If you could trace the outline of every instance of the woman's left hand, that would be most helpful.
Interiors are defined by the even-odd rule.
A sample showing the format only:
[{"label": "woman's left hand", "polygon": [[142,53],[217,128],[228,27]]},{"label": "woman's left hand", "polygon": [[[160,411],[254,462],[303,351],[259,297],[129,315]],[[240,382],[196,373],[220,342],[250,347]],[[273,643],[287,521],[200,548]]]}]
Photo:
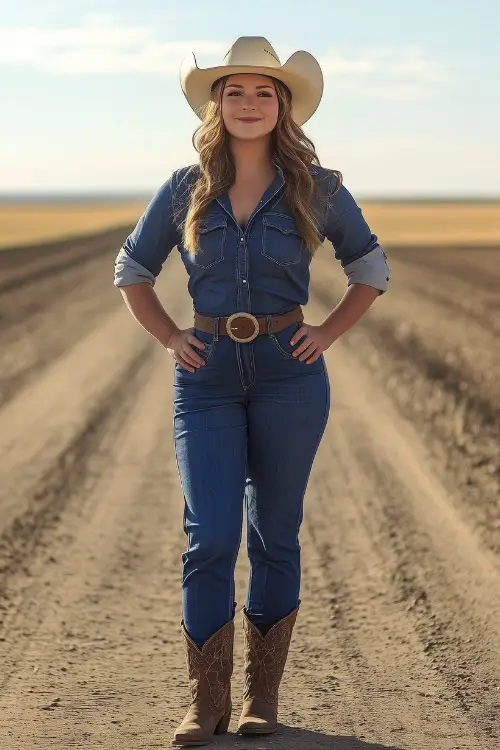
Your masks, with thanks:
[{"label": "woman's left hand", "polygon": [[332,339],[332,335],[321,325],[315,326],[307,324],[303,324],[291,338],[290,343],[292,346],[301,341],[292,354],[301,361],[306,361],[306,364],[312,364],[320,357],[323,352],[329,348],[335,339]]}]

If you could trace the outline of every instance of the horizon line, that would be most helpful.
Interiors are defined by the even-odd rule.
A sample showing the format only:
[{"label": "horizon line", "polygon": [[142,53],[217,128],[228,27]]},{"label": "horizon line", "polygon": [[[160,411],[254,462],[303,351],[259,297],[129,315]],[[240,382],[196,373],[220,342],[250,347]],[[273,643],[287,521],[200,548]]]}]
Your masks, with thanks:
[{"label": "horizon line", "polygon": [[[0,204],[8,204],[16,202],[47,202],[58,201],[71,203],[93,202],[97,200],[106,200],[114,202],[121,202],[133,200],[148,201],[155,195],[156,188],[149,192],[92,191],[64,192],[57,191],[43,192],[28,191],[16,192],[0,192]],[[392,203],[413,202],[417,203],[421,202],[492,203],[500,202],[500,194],[476,194],[468,195],[438,194],[411,194],[397,193],[399,194],[365,195],[358,194],[355,198],[357,202],[385,202]]]}]

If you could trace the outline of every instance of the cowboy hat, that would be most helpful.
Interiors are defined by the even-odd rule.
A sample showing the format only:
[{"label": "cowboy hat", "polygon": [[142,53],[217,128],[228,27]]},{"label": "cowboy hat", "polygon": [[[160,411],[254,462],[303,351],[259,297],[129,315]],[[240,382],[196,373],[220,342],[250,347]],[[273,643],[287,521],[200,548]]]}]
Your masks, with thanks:
[{"label": "cowboy hat", "polygon": [[283,82],[290,90],[292,97],[292,117],[298,125],[304,124],[316,111],[323,94],[323,76],[319,63],[310,53],[300,50],[292,54],[283,66],[275,51],[266,38],[257,36],[247,36],[238,38],[228,51],[221,65],[204,69],[198,68],[194,52],[184,58],[180,68],[180,82],[182,90],[189,104],[196,114],[202,119],[202,108],[211,98],[211,86],[222,76],[240,73],[254,73],[275,78]]}]

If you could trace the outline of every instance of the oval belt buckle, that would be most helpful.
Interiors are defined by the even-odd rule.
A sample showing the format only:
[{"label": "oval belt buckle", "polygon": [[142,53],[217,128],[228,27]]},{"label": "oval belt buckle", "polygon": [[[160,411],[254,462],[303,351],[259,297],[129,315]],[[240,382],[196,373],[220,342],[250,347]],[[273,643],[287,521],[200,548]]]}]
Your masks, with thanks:
[{"label": "oval belt buckle", "polygon": [[[237,312],[228,317],[226,324],[226,330],[231,339],[239,343],[246,343],[252,341],[259,333],[259,324],[257,318],[252,314],[245,312]],[[239,337],[233,333],[233,331],[242,330],[247,327],[244,324],[239,326],[236,322],[238,318],[244,318],[249,319],[253,322],[254,330],[248,337]]]}]

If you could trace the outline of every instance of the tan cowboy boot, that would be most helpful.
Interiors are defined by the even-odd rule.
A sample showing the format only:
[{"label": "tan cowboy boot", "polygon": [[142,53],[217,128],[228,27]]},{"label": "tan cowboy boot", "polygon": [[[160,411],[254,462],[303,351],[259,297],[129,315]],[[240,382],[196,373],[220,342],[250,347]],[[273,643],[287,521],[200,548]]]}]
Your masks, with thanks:
[{"label": "tan cowboy boot", "polygon": [[209,744],[215,735],[227,732],[231,716],[231,688],[230,684],[233,666],[234,618],[215,633],[200,649],[189,636],[181,622],[181,629],[185,643],[188,674],[192,699],[186,716],[175,732],[171,746],[197,746]]},{"label": "tan cowboy boot", "polygon": [[237,730],[238,734],[267,734],[275,732],[277,728],[278,692],[286,661],[293,629],[300,605],[286,617],[276,623],[264,636],[250,620],[243,608],[243,625],[245,648],[245,686],[243,698],[244,702]]}]

